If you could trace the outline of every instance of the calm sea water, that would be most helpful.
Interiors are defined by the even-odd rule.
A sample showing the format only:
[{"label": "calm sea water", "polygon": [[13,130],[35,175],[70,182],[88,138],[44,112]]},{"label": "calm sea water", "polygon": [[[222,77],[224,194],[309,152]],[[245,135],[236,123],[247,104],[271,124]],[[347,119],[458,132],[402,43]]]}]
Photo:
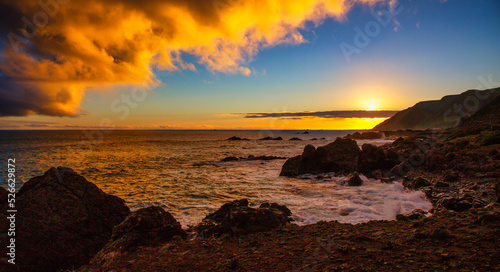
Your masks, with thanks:
[{"label": "calm sea water", "polygon": [[[285,160],[221,162],[224,157],[231,156],[244,157],[261,155],[290,157],[300,154],[307,143],[318,146],[330,143],[337,137],[345,135],[351,131],[310,131],[308,135],[292,131],[116,131],[101,134],[78,131],[0,131],[0,160],[5,170],[8,158],[15,158],[19,187],[33,176],[41,175],[51,167],[64,166],[72,168],[107,193],[123,198],[132,209],[153,205],[161,205],[178,219],[184,227],[194,224],[226,202],[247,197],[254,205],[269,201],[286,205],[291,209],[297,224],[314,223],[321,220],[357,223],[373,220],[391,220],[399,213],[408,213],[417,208],[428,210],[433,206],[424,200],[421,192],[406,192],[400,183],[384,184],[376,180],[365,179],[366,183],[360,187],[348,187],[340,185],[342,178],[331,175],[321,179],[306,176],[299,178],[278,177]],[[283,141],[256,141],[266,136],[283,137]],[[231,136],[253,139],[249,141],[226,141]],[[5,185],[7,174],[3,169],[0,176],[0,184]],[[293,137],[299,137],[304,141],[288,141]],[[389,140],[377,140],[374,144],[384,144]],[[311,140],[322,137],[326,140]]]}]

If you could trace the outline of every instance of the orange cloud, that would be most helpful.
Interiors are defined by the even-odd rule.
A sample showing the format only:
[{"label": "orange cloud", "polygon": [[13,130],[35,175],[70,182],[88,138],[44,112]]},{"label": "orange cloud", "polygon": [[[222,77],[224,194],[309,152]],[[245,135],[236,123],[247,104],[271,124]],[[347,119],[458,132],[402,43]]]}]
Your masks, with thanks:
[{"label": "orange cloud", "polygon": [[181,53],[188,53],[195,56],[199,64],[206,66],[209,71],[216,72],[250,75],[253,71],[246,66],[261,49],[281,44],[298,44],[306,42],[299,31],[308,21],[319,25],[323,19],[331,17],[341,20],[355,3],[373,4],[385,0],[306,0],[302,1],[224,0],[204,1],[154,0],[143,2],[131,0],[93,0],[82,2],[74,0],[33,0],[17,1],[11,0],[0,3],[2,17],[8,19],[8,23],[1,27],[0,32],[9,38],[0,55],[0,116],[30,115],[35,114],[57,116],[76,116],[86,112],[79,106],[87,88],[108,89],[118,84],[129,84],[151,86],[161,84],[155,77],[153,69],[172,71],[185,69],[196,70],[194,63],[186,63],[181,57]]}]

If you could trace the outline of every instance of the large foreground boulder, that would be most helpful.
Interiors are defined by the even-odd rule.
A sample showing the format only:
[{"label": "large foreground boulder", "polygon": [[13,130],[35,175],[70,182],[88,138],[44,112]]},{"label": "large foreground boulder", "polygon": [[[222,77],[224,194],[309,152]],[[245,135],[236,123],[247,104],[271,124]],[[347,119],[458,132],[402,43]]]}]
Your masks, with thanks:
[{"label": "large foreground boulder", "polygon": [[[50,169],[42,176],[35,177],[26,182],[16,195],[16,263],[20,271],[57,271],[76,268],[87,263],[106,243],[110,239],[113,227],[123,221],[130,212],[122,199],[105,193],[96,186],[69,168],[59,167]],[[1,239],[1,247],[6,248],[6,239]],[[2,210],[7,209],[3,205]]]},{"label": "large foreground boulder", "polygon": [[125,252],[131,252],[135,250],[140,246],[155,246],[171,240],[176,237],[181,238],[187,238],[187,233],[181,227],[180,223],[169,213],[159,206],[154,206],[146,208],[140,209],[130,214],[122,223],[115,227],[110,242],[91,260],[91,265],[95,265],[104,267]]},{"label": "large foreground boulder", "polygon": [[287,207],[273,203],[264,203],[258,208],[254,208],[248,207],[248,200],[244,199],[223,204],[220,209],[206,216],[200,224],[193,228],[199,236],[206,237],[228,235],[243,235],[252,233],[269,231],[279,227],[291,221],[289,217],[291,213]]},{"label": "large foreground boulder", "polygon": [[308,173],[313,174],[317,174],[329,172],[335,172],[341,174],[348,174],[357,170],[357,157],[361,150],[358,146],[355,140],[338,138],[334,142],[316,149],[311,145],[306,146],[302,155],[294,157],[286,161],[280,174],[282,176],[295,176]]}]

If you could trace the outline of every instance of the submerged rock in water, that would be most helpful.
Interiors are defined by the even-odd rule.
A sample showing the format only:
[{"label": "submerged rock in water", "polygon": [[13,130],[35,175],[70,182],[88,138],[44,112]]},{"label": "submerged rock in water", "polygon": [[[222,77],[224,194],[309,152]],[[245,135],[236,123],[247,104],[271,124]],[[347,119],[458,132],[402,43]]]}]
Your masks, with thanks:
[{"label": "submerged rock in water", "polygon": [[[16,215],[19,219],[16,223],[16,258],[20,271],[57,271],[76,268],[87,263],[106,243],[110,239],[113,227],[123,221],[130,212],[122,199],[105,193],[96,186],[69,168],[59,167],[50,169],[42,176],[34,177],[24,184],[16,196]],[[1,240],[1,246],[5,248],[5,240]],[[2,211],[7,207],[1,207]]]},{"label": "submerged rock in water", "polygon": [[230,157],[226,157],[221,160],[223,162],[238,161],[239,159],[239,158],[232,156],[228,156]]},{"label": "submerged rock in water", "polygon": [[229,138],[226,140],[231,141],[247,141],[249,140],[245,138],[241,138],[236,136],[233,136]]},{"label": "submerged rock in water", "polygon": [[224,204],[220,209],[206,216],[201,223],[194,227],[197,234],[203,237],[230,235],[243,235],[252,233],[270,231],[292,221],[289,217],[291,214],[290,210],[284,206],[273,203],[268,203],[262,204],[258,209],[249,207],[248,200],[243,199]]},{"label": "submerged rock in water", "polygon": [[264,141],[262,140],[283,140],[283,138],[281,137],[274,137],[276,138],[271,137],[267,136],[269,137],[265,137],[258,140]]},{"label": "submerged rock in water", "polygon": [[94,265],[104,266],[115,258],[126,252],[131,252],[135,250],[140,246],[154,246],[171,240],[175,237],[186,238],[187,234],[181,227],[180,223],[169,213],[159,206],[154,206],[140,209],[132,213],[120,224],[115,227],[110,242],[89,262]]}]

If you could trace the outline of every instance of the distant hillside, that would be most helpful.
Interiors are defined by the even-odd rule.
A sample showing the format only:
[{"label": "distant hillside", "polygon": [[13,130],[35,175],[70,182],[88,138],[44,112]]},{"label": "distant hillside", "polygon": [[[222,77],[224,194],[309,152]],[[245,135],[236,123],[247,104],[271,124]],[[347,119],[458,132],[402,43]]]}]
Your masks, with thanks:
[{"label": "distant hillside", "polygon": [[500,130],[500,94],[493,101],[486,105],[470,117],[463,119],[460,123],[457,128],[457,132],[466,135],[477,134],[483,131],[493,131]]},{"label": "distant hillside", "polygon": [[373,128],[373,130],[384,131],[406,129],[446,128],[456,126],[461,120],[470,116],[497,98],[500,94],[500,88],[496,88],[482,91],[476,90],[469,90],[458,95],[453,95],[445,96],[440,100],[426,101],[420,102],[409,108],[400,112]]}]

